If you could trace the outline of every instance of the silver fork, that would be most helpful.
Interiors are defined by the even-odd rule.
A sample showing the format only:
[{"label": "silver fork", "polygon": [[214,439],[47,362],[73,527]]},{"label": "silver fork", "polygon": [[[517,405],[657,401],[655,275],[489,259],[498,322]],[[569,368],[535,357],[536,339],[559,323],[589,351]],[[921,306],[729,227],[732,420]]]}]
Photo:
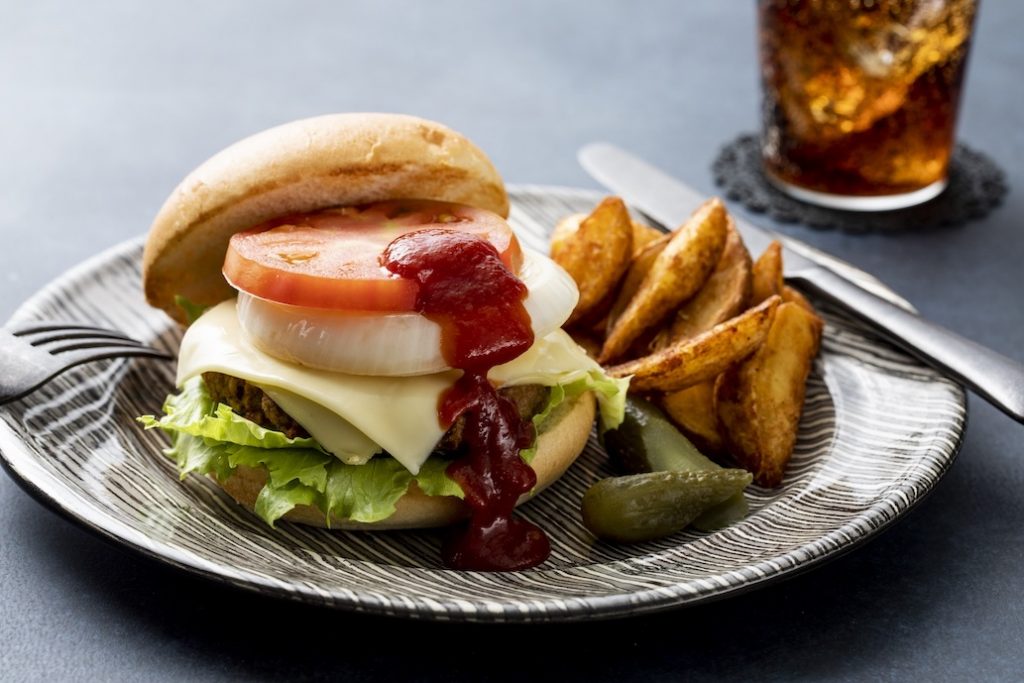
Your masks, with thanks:
[{"label": "silver fork", "polygon": [[63,323],[48,321],[35,321],[0,329],[0,405],[23,397],[63,372],[78,365],[94,361],[123,357],[143,357],[172,360],[173,356],[142,344],[120,332],[74,323]]}]

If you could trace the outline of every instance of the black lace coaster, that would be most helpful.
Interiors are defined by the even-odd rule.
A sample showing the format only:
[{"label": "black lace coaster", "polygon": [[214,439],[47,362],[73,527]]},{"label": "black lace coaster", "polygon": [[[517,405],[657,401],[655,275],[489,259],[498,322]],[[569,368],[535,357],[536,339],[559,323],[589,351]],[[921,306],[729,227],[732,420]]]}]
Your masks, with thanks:
[{"label": "black lace coaster", "polygon": [[991,158],[962,144],[957,144],[950,162],[949,183],[944,192],[928,202],[903,209],[875,212],[854,212],[820,207],[792,198],[770,184],[763,173],[759,137],[754,134],[744,134],[723,147],[712,166],[715,182],[722,187],[729,199],[742,202],[752,212],[765,213],[782,222],[797,222],[814,228],[833,229],[849,232],[884,232],[929,230],[941,227],[958,226],[987,214],[1000,203],[1007,190],[1004,173]]}]

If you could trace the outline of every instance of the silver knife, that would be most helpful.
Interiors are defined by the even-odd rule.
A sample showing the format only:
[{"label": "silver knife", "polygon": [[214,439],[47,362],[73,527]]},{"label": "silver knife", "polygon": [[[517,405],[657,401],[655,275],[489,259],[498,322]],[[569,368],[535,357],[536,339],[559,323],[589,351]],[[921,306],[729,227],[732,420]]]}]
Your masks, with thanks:
[{"label": "silver knife", "polygon": [[[797,240],[762,229],[736,217],[736,224],[749,250],[759,254],[773,239],[782,242],[786,278],[843,307],[925,362],[960,382],[1019,422],[1024,422],[1024,365],[922,318],[912,311],[849,279],[842,274],[849,266]],[[671,228],[685,220],[706,198],[688,186],[628,152],[608,143],[590,143],[579,151],[579,160],[584,169],[600,183],[661,224]]]}]

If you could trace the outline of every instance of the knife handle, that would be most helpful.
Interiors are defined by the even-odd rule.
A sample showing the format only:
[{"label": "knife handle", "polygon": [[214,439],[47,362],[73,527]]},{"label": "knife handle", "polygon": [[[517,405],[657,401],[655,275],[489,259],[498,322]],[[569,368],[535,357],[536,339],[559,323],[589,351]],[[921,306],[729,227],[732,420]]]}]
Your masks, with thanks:
[{"label": "knife handle", "polygon": [[957,380],[1019,422],[1024,422],[1024,365],[916,315],[865,290],[823,266],[800,272],[798,277],[818,294],[837,303],[869,324],[913,355]]}]

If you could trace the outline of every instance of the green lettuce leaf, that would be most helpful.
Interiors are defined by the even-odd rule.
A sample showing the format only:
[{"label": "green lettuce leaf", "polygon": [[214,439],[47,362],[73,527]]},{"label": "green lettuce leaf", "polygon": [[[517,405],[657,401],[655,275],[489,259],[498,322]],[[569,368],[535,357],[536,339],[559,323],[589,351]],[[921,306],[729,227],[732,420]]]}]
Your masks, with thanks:
[{"label": "green lettuce leaf", "polygon": [[[385,519],[394,513],[396,502],[405,492],[414,477],[399,463],[390,457],[376,457],[363,466],[346,465],[325,451],[312,438],[290,438],[281,432],[264,428],[235,413],[225,404],[215,406],[202,379],[197,377],[185,383],[180,393],[169,397],[164,403],[164,417],[143,416],[138,419],[147,429],[158,428],[169,434],[172,444],[164,453],[176,462],[183,479],[188,473],[213,474],[222,481],[230,477],[238,466],[263,467],[268,473],[268,481],[259,494],[253,510],[271,525],[298,504],[315,505],[327,514],[328,509],[339,518],[370,522]],[[431,466],[421,477],[424,490],[439,492],[432,495],[448,495],[455,483],[437,481],[444,473]]]},{"label": "green lettuce leaf", "polygon": [[172,444],[171,448],[163,450],[165,454],[177,463],[181,480],[193,472],[204,474],[213,474],[222,481],[229,477],[233,470],[228,461],[228,452],[225,444],[213,441],[209,441],[185,434],[171,434],[171,440]]},{"label": "green lettuce leaf", "polygon": [[[609,378],[599,371],[591,371],[587,376],[576,381],[551,387],[547,404],[532,419],[536,432],[540,433],[548,420],[557,420],[559,416],[558,409],[566,403],[588,391],[594,391],[598,401],[600,423],[602,431],[616,428],[624,419],[625,403],[629,380]],[[529,448],[521,451],[521,455],[529,464],[536,454],[536,443]]]},{"label": "green lettuce leaf", "polygon": [[451,462],[439,457],[432,457],[424,463],[415,479],[420,489],[428,496],[453,496],[464,499],[464,493],[459,484],[446,475],[446,470]]},{"label": "green lettuce leaf", "polygon": [[188,324],[190,325],[196,321],[209,307],[201,304],[197,304],[191,301],[182,295],[175,295],[174,300],[175,304],[184,312]]},{"label": "green lettuce leaf", "polygon": [[254,512],[271,526],[279,519],[290,511],[297,505],[314,505],[318,503],[319,493],[310,487],[295,482],[286,486],[276,487],[269,484],[262,489],[258,495],[254,505]]},{"label": "green lettuce leaf", "polygon": [[598,401],[600,428],[602,432],[617,428],[622,422],[624,418],[629,378],[615,378],[609,377],[599,372],[592,372],[588,378],[589,388],[595,392]]},{"label": "green lettuce leaf", "polygon": [[[426,495],[463,497],[462,488],[445,474],[449,461],[436,457],[428,460],[417,475],[413,475],[394,459],[386,456],[376,456],[364,465],[347,465],[328,453],[313,438],[290,438],[282,432],[265,428],[239,415],[223,404],[215,405],[200,376],[187,381],[178,394],[169,396],[163,407],[165,415],[159,418],[148,415],[137,418],[147,429],[158,428],[169,435],[172,445],[163,452],[176,463],[182,478],[190,473],[211,474],[223,481],[229,478],[238,466],[264,467],[269,476],[255,503],[255,512],[270,525],[297,505],[316,505],[330,520],[330,516],[362,522],[373,522],[386,519],[394,513],[396,504],[414,479]],[[594,391],[598,397],[603,428],[612,428],[622,421],[627,380],[613,380],[594,370],[585,378],[552,388],[548,402],[534,420],[535,427],[540,430],[547,419],[556,419],[559,406],[586,391]],[[535,446],[520,453],[528,463],[535,453]]]},{"label": "green lettuce leaf", "polygon": [[200,376],[187,380],[179,395],[169,397],[164,407],[165,416],[157,420],[152,416],[144,416],[138,419],[148,428],[158,427],[164,430],[232,444],[268,449],[287,448],[321,449],[313,438],[290,438],[281,432],[267,429],[239,415],[222,403],[214,408],[212,400]]},{"label": "green lettuce leaf", "polygon": [[326,488],[326,505],[331,514],[342,519],[349,519],[359,522],[371,522],[389,518],[395,511],[397,502],[405,493],[413,479],[413,475],[393,458],[377,457],[362,465],[354,466],[335,461],[331,466]]},{"label": "green lettuce leaf", "polygon": [[283,487],[294,481],[323,493],[327,484],[328,466],[337,460],[332,456],[317,450],[298,448],[283,449],[233,445],[228,447],[228,463],[232,469],[240,465],[244,465],[255,468],[264,465],[268,471],[270,485],[277,487]]}]

